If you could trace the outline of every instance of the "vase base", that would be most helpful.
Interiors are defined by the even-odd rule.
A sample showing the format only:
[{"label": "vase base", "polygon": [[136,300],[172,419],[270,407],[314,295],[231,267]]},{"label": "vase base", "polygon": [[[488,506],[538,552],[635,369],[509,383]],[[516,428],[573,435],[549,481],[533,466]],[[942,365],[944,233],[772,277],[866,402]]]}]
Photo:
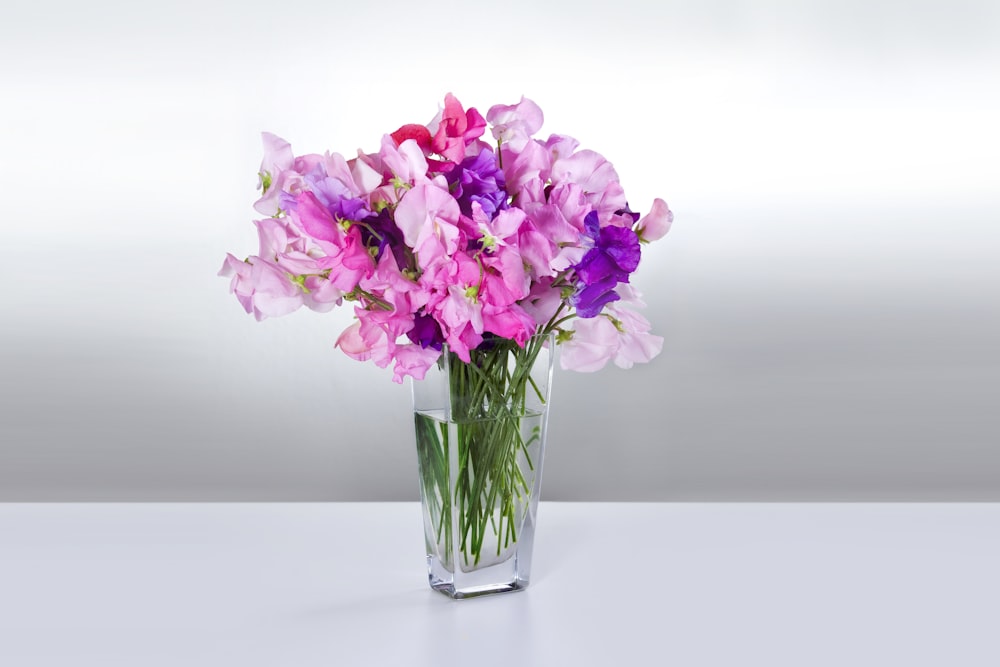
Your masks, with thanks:
[{"label": "vase base", "polygon": [[432,589],[452,599],[465,599],[501,593],[505,593],[521,591],[527,588],[527,582],[518,582],[457,589],[451,584],[440,582],[436,584],[432,581],[430,585]]},{"label": "vase base", "polygon": [[460,570],[456,572],[445,568],[435,556],[428,556],[428,580],[431,588],[453,599],[462,599],[523,590],[529,585],[530,559],[518,553],[514,555],[504,562],[467,572]]}]

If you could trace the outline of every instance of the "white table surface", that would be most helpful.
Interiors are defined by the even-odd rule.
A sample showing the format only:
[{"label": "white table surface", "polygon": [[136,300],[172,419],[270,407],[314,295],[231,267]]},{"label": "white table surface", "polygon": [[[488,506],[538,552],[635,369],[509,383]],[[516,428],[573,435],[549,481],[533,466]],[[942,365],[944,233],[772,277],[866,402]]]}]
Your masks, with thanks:
[{"label": "white table surface", "polygon": [[5,667],[68,666],[297,667],[355,665],[634,665],[945,666],[1000,666],[1000,504],[628,504],[541,503],[532,584],[525,592],[452,602],[427,588],[419,507],[415,503],[265,504],[0,504],[0,665]]}]

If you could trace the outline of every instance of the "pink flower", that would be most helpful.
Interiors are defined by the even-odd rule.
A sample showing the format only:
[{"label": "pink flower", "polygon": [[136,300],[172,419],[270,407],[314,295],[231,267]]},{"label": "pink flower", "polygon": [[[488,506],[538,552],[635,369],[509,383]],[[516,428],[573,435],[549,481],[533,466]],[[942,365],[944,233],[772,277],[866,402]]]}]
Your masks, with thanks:
[{"label": "pink flower", "polygon": [[340,303],[344,292],[330,281],[320,275],[324,272],[327,259],[317,247],[306,238],[298,234],[297,230],[290,224],[287,217],[270,218],[254,221],[258,229],[260,244],[260,257],[275,264],[287,274],[290,280],[300,281],[303,304],[312,310],[319,312],[327,312]]},{"label": "pink flower", "polygon": [[353,290],[361,279],[372,275],[374,271],[374,262],[363,242],[358,225],[350,225],[346,231],[312,192],[302,192],[295,199],[289,215],[302,231],[312,239],[317,248],[324,256],[316,261],[316,272],[329,270],[329,281],[345,293]]},{"label": "pink flower", "polygon": [[331,281],[316,275],[304,276],[303,283],[304,292],[303,297],[303,305],[316,312],[327,312],[341,304],[344,292]]},{"label": "pink flower", "polygon": [[497,306],[508,306],[527,296],[530,288],[530,280],[525,270],[524,262],[518,250],[512,245],[497,246],[491,253],[484,253],[480,258],[484,267],[479,297],[485,303]]},{"label": "pink flower", "polygon": [[355,289],[361,280],[371,276],[374,271],[374,260],[362,242],[359,227],[354,225],[344,234],[340,245],[333,248],[326,248],[330,253],[321,263],[322,267],[330,270],[329,279],[332,284],[346,293]]},{"label": "pink flower", "polygon": [[390,135],[398,146],[408,139],[413,139],[422,150],[431,151],[431,134],[427,127],[417,124],[405,124]]},{"label": "pink flower", "polygon": [[584,197],[582,189],[577,184],[567,183],[552,188],[547,201],[542,203],[534,203],[526,206],[532,221],[539,234],[550,242],[548,252],[541,252],[537,240],[531,237],[524,237],[519,245],[524,256],[530,261],[538,276],[553,276],[581,260],[587,249],[580,244],[585,227],[584,222],[587,214],[593,210]]},{"label": "pink flower", "polygon": [[619,182],[619,177],[612,164],[599,154],[590,150],[582,150],[565,157],[554,160],[551,169],[551,178],[554,185],[573,184],[580,186],[585,198],[597,212],[602,226],[609,223],[617,210],[623,209],[627,204],[623,189]]},{"label": "pink flower", "polygon": [[556,313],[562,301],[560,289],[552,286],[553,278],[543,278],[537,282],[533,283],[529,295],[519,303],[538,326],[545,326]]},{"label": "pink flower", "polygon": [[481,136],[485,130],[486,122],[476,109],[471,108],[466,112],[459,101],[449,92],[445,99],[445,107],[434,134],[431,144],[434,151],[455,163],[461,162],[465,156],[467,146]]},{"label": "pink flower", "polygon": [[347,196],[361,197],[369,194],[382,184],[382,175],[360,160],[355,159],[348,162],[340,153],[330,153],[323,157],[322,166],[328,179],[333,179],[337,185],[330,189],[339,197]]},{"label": "pink flower", "polygon": [[254,203],[254,208],[263,215],[271,216],[276,214],[278,210],[278,199],[285,186],[289,176],[285,173],[293,169],[294,157],[289,143],[273,134],[264,132],[262,136],[264,155],[259,172],[259,187],[262,191],[262,197]]},{"label": "pink flower", "polygon": [[336,341],[335,346],[341,349],[345,354],[353,359],[360,361],[365,361],[370,359],[372,355],[372,345],[362,337],[360,333],[361,327],[361,321],[353,323],[342,332]]},{"label": "pink flower", "polygon": [[404,183],[410,185],[428,182],[428,163],[422,151],[416,142],[411,139],[405,140],[397,146],[391,135],[384,135],[379,155],[385,167],[391,170],[392,174]]},{"label": "pink flower", "polygon": [[355,313],[360,320],[343,331],[336,344],[347,355],[357,360],[365,361],[370,360],[381,368],[385,368],[392,360],[392,351],[393,343],[386,331],[368,318],[369,311],[356,306]]},{"label": "pink flower", "polygon": [[437,260],[443,256],[450,256],[457,251],[458,245],[460,209],[457,201],[445,190],[431,184],[415,185],[402,198],[395,211],[395,220],[397,227],[403,232],[405,244],[414,250],[421,268],[427,269]]},{"label": "pink flower", "polygon": [[[538,230],[533,222],[529,221],[520,228],[516,245],[518,253],[526,268],[530,269],[530,279],[535,280],[542,277],[553,276],[561,269],[556,266],[555,255],[561,251],[549,236]],[[562,269],[567,267],[573,262],[566,262]]]},{"label": "pink flower", "polygon": [[487,303],[482,306],[482,317],[484,330],[495,334],[504,338],[516,341],[522,348],[537,329],[536,324],[531,315],[518,305],[512,304],[505,307],[494,306]]},{"label": "pink flower", "polygon": [[507,191],[520,196],[521,190],[534,184],[544,184],[548,175],[550,167],[550,155],[537,141],[528,141],[518,153],[506,146],[501,149]]},{"label": "pink flower", "polygon": [[618,320],[620,331],[619,343],[614,359],[614,363],[621,368],[627,369],[632,367],[635,363],[648,363],[662,351],[664,339],[650,333],[651,326],[647,319],[638,313],[615,303],[605,309]]},{"label": "pink flower", "polygon": [[476,334],[482,334],[484,330],[482,315],[482,305],[472,290],[478,289],[475,284],[470,285],[452,285],[448,287],[445,298],[439,302],[435,315],[442,326],[446,338],[450,340],[454,335],[460,336],[469,326]]},{"label": "pink flower", "polygon": [[572,320],[570,339],[563,344],[560,362],[562,368],[583,372],[592,372],[598,370],[611,360],[621,368],[630,368],[636,363],[647,363],[662,351],[663,338],[650,333],[651,325],[645,318],[628,306],[641,307],[645,305],[641,300],[637,291],[627,284],[621,284],[617,289],[622,299],[606,306],[602,314],[594,318]]},{"label": "pink flower", "polygon": [[573,320],[572,337],[561,344],[560,364],[563,369],[581,372],[594,372],[604,367],[614,356],[618,347],[618,332],[611,320],[603,316]]},{"label": "pink flower", "polygon": [[303,305],[302,290],[291,281],[286,273],[274,263],[259,257],[251,257],[244,263],[228,253],[224,264],[218,275],[232,278],[229,291],[235,295],[247,313],[253,313],[257,320],[289,314]]},{"label": "pink flower", "polygon": [[649,242],[657,240],[661,238],[669,231],[673,219],[673,215],[666,203],[662,199],[656,198],[649,213],[637,222],[636,229],[640,241]]},{"label": "pink flower", "polygon": [[395,360],[393,382],[402,383],[404,377],[412,377],[417,380],[423,380],[427,371],[440,357],[441,351],[410,343],[397,346],[393,355]]},{"label": "pink flower", "polygon": [[576,151],[579,146],[579,142],[575,139],[568,136],[553,134],[549,138],[545,143],[545,148],[549,151],[552,161],[555,162],[561,159],[569,157]]},{"label": "pink flower", "polygon": [[291,218],[305,234],[319,242],[325,241],[338,247],[343,243],[344,233],[328,209],[318,199],[314,193],[306,191],[301,193],[294,198],[294,207],[288,212]]},{"label": "pink flower", "polygon": [[503,144],[507,144],[516,151],[520,151],[526,143],[530,140],[531,136],[541,128],[544,118],[542,111],[534,102],[522,96],[520,102],[515,105],[496,105],[490,108],[487,114],[487,119],[491,125],[493,137]]}]

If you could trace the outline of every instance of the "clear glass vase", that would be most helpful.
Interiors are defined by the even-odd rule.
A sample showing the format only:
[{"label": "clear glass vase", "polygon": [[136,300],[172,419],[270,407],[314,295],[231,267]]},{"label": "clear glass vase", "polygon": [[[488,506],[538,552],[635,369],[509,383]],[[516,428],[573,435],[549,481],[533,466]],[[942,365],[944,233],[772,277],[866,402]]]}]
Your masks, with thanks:
[{"label": "clear glass vase", "polygon": [[522,589],[529,584],[534,533],[541,480],[553,362],[554,338],[552,334],[530,338],[523,348],[505,338],[487,341],[471,354],[471,363],[465,363],[447,349],[424,379],[412,383],[421,495],[430,587],[451,597],[461,598]]}]

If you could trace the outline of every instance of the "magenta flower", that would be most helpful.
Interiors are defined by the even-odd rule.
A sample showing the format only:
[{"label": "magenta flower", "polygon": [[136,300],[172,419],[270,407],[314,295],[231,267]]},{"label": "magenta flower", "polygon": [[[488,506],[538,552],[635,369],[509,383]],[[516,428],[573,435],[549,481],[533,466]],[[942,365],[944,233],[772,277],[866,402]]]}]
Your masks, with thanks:
[{"label": "magenta flower", "polygon": [[480,137],[486,129],[486,122],[476,109],[471,108],[466,112],[459,101],[449,92],[445,99],[445,107],[431,142],[432,149],[452,162],[459,163],[465,157],[467,146]]}]

